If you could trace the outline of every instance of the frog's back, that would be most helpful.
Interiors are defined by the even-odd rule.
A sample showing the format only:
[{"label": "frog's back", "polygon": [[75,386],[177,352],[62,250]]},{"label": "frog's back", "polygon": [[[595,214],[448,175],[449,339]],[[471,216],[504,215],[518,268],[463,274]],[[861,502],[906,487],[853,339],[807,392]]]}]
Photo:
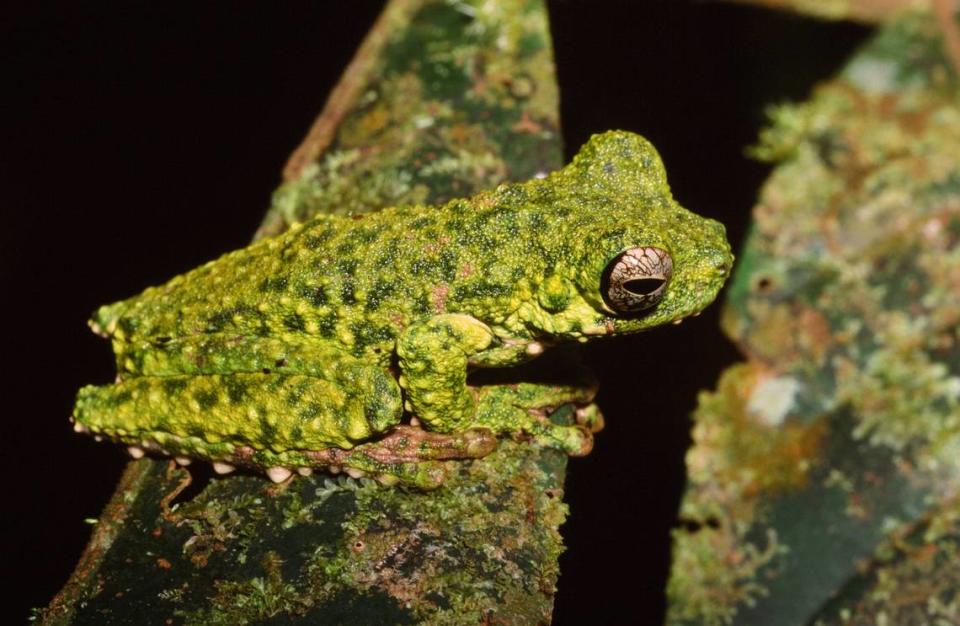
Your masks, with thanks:
[{"label": "frog's back", "polygon": [[350,313],[349,309],[356,303],[356,294],[351,294],[350,278],[360,266],[358,256],[362,251],[355,241],[363,238],[368,246],[377,236],[360,229],[347,218],[324,216],[294,227],[282,235],[264,240],[225,255],[131,298],[102,307],[96,312],[91,322],[95,329],[119,339],[173,337],[218,333],[276,337],[286,333],[329,334],[338,319]]},{"label": "frog's back", "polygon": [[515,210],[495,201],[485,205],[459,199],[441,207],[400,207],[357,218],[322,216],[282,234],[228,254],[127,300],[100,308],[92,321],[94,328],[118,339],[178,337],[215,333],[261,336],[308,335],[346,345],[355,354],[390,341],[411,321],[461,305],[472,297],[510,299],[510,291],[535,264],[519,258],[529,255],[529,242],[519,241],[515,233],[529,230],[529,224],[516,224]]}]

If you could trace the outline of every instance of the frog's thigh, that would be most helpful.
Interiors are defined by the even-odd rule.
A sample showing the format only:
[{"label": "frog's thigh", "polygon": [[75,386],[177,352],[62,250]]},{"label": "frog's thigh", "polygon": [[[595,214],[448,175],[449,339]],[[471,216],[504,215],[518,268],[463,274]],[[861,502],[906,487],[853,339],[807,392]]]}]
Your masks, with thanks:
[{"label": "frog's thigh", "polygon": [[218,455],[231,453],[236,445],[270,449],[278,452],[288,450],[314,450],[332,447],[349,448],[398,423],[401,413],[399,388],[388,373],[377,368],[356,366],[344,370],[331,380],[301,375],[252,373],[194,376],[140,377],[103,387],[88,386],[79,391],[74,417],[77,422],[95,432],[130,443],[155,443],[167,451],[216,459]]},{"label": "frog's thigh", "polygon": [[[592,402],[596,389],[591,385],[564,385],[533,383],[520,383],[508,385],[493,385],[477,388],[478,404],[472,426],[489,428],[498,433],[524,432],[531,435],[542,445],[559,448],[572,455],[582,455],[588,453],[592,447],[592,432],[600,428],[594,428],[594,415],[599,419],[599,411]],[[565,404],[579,405],[578,416],[583,415],[585,419],[575,425],[553,424],[547,416],[550,410]]]}]

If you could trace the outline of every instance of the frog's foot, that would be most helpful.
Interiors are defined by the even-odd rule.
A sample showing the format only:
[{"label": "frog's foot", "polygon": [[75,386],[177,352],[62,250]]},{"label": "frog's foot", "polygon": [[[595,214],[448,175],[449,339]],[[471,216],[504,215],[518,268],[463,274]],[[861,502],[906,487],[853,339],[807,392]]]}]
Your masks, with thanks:
[{"label": "frog's foot", "polygon": [[444,460],[479,458],[491,453],[497,445],[496,437],[490,430],[479,428],[448,434],[429,432],[413,426],[400,425],[392,429],[380,439],[348,449],[338,448],[327,448],[319,450],[293,450],[278,452],[267,449],[255,449],[249,446],[238,446],[229,450],[223,449],[207,456],[212,462],[216,473],[229,473],[239,466],[262,470],[275,482],[283,482],[294,474],[309,475],[315,469],[324,469],[336,474],[342,471],[354,478],[370,477],[388,485],[401,484],[429,489],[439,486],[446,479],[449,469]]},{"label": "frog's foot", "polygon": [[[591,386],[563,385],[551,385],[535,383],[520,383],[508,385],[493,385],[477,388],[477,406],[474,425],[489,428],[495,432],[526,435],[541,445],[560,449],[572,456],[582,456],[588,454],[593,446],[593,433],[602,427],[602,415],[592,400],[595,394],[595,388]],[[572,405],[575,409],[575,424],[557,418],[564,413],[558,408]]]},{"label": "frog's foot", "polygon": [[446,434],[427,431],[415,426],[400,425],[394,428],[380,439],[346,450],[334,449],[306,452],[315,464],[340,466],[353,476],[358,472],[374,475],[380,482],[387,484],[401,483],[424,488],[432,488],[440,485],[446,478],[448,465],[442,461],[481,458],[491,453],[497,447],[497,439],[493,432],[484,428],[472,428],[461,432]]}]

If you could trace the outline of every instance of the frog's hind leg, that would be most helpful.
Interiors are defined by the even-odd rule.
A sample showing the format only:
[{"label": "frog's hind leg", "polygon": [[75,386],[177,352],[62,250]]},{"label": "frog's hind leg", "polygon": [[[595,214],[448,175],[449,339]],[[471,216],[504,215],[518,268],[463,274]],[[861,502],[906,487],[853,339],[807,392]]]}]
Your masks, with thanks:
[{"label": "frog's hind leg", "polygon": [[216,473],[228,473],[241,466],[261,469],[277,483],[297,473],[308,474],[315,468],[328,468],[336,473],[343,470],[354,477],[368,476],[389,484],[398,482],[423,488],[437,487],[449,471],[443,460],[485,457],[496,447],[496,437],[487,429],[471,429],[449,434],[433,433],[411,426],[398,425],[401,413],[399,388],[389,374],[378,368],[339,368],[337,381],[308,376],[254,373],[199,376],[135,377],[114,385],[85,387],[79,393],[74,414],[75,428],[127,444],[137,456],[145,449],[179,457],[201,458],[213,462]]},{"label": "frog's hind leg", "polygon": [[[351,448],[380,434],[399,422],[402,413],[399,389],[388,373],[376,367],[342,367],[331,380],[297,374],[242,373],[221,375],[194,375],[134,377],[113,385],[84,387],[78,394],[74,415],[76,428],[131,445],[164,452],[176,456],[196,457],[227,465],[244,464],[267,469],[283,465],[285,453],[294,451]],[[262,456],[241,453],[246,450],[263,450]]]}]

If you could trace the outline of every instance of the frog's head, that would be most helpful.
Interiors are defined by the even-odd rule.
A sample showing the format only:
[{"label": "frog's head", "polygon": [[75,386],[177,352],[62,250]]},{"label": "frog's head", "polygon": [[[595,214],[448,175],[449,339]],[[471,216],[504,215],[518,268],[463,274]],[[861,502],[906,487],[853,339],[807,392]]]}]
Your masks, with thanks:
[{"label": "frog's head", "polygon": [[594,136],[567,167],[557,173],[565,203],[575,202],[574,218],[567,221],[566,239],[574,247],[572,281],[580,295],[583,311],[577,315],[583,335],[632,333],[697,314],[715,299],[730,272],[733,259],[723,224],[687,211],[672,198],[662,162],[653,146],[640,136],[621,130]]}]

